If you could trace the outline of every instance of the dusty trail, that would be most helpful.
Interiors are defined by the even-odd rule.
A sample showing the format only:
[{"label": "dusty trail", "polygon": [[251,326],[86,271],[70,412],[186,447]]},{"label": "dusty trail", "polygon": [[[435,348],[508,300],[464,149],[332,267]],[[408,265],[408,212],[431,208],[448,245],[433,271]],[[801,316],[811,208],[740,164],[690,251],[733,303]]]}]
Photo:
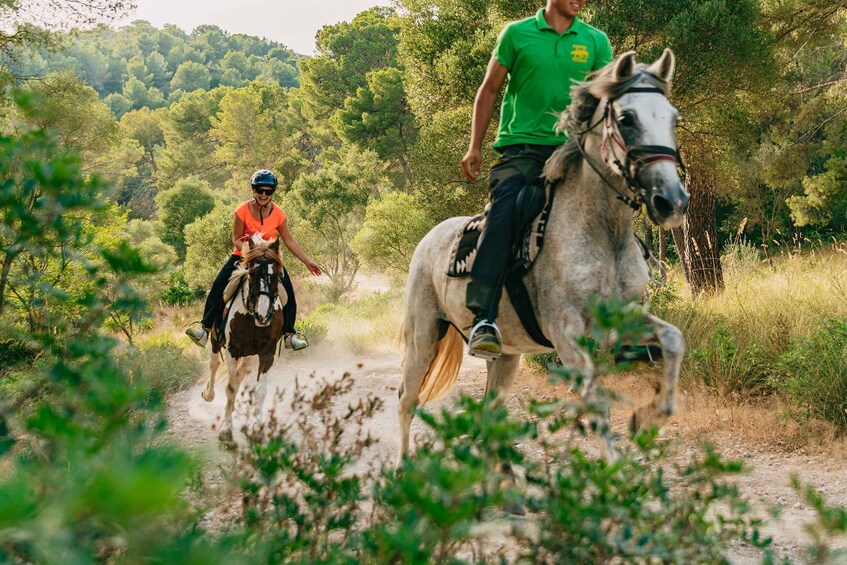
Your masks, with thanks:
[{"label": "dusty trail", "polygon": [[[805,447],[789,453],[776,442],[756,441],[754,432],[744,428],[747,422],[733,413],[740,408],[712,407],[704,397],[682,393],[680,400],[680,414],[667,425],[664,434],[672,444],[671,459],[682,462],[694,453],[699,440],[705,439],[716,445],[726,457],[742,459],[754,470],[736,480],[744,493],[765,516],[768,509],[776,507],[782,511],[777,518],[771,518],[764,532],[773,537],[779,556],[802,562],[803,548],[809,540],[803,528],[814,519],[814,513],[789,486],[789,476],[795,472],[806,483],[815,486],[832,502],[847,506],[847,468],[844,451],[837,453],[815,452]],[[270,408],[275,391],[290,391],[296,379],[312,387],[321,379],[337,379],[349,371],[354,380],[351,399],[371,394],[384,400],[384,407],[368,425],[369,432],[380,441],[373,447],[372,459],[394,461],[397,448],[397,389],[400,382],[402,353],[398,348],[359,356],[326,343],[300,352],[283,352],[269,373],[266,410]],[[214,428],[223,413],[225,401],[225,370],[223,366],[218,377],[215,401],[207,404],[200,396],[204,381],[172,397],[170,410],[171,432],[184,445],[205,453],[211,461],[223,461]],[[624,436],[633,405],[640,405],[653,393],[645,375],[618,375],[607,379],[606,385],[630,400],[618,404],[612,411],[612,427]],[[523,367],[507,402],[511,411],[518,413],[529,398],[550,398],[563,394],[562,385],[553,385],[529,368]],[[450,403],[457,394],[463,392],[479,397],[484,393],[486,363],[466,355],[455,392],[430,408]],[[740,545],[732,551],[733,562],[758,563],[756,552]],[[244,408],[236,407],[233,430],[239,430],[244,421]],[[593,441],[584,441],[585,450],[597,455]],[[412,429],[413,437],[424,429],[417,418]]]}]

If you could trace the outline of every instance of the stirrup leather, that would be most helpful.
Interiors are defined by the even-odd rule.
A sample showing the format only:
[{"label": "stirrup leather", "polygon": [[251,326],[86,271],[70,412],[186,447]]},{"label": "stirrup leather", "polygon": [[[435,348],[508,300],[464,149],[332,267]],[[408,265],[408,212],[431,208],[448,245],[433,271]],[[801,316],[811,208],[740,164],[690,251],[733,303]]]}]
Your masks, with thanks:
[{"label": "stirrup leather", "polygon": [[493,328],[496,334],[502,350],[502,335],[499,328],[495,322],[489,322],[483,319],[474,326],[471,331],[468,338],[468,353],[472,356],[479,357],[488,360],[495,360],[500,357],[501,353],[494,353],[483,351],[474,350],[471,345],[477,332],[484,327],[489,327]]}]

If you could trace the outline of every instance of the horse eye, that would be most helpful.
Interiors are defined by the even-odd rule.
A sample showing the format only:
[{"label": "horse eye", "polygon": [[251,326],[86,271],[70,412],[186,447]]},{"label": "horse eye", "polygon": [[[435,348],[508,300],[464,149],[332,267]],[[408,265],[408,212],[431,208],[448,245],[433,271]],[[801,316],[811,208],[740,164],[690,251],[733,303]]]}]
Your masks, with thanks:
[{"label": "horse eye", "polygon": [[619,125],[624,128],[634,128],[636,125],[636,119],[634,115],[630,112],[624,112],[620,117],[618,121]]}]

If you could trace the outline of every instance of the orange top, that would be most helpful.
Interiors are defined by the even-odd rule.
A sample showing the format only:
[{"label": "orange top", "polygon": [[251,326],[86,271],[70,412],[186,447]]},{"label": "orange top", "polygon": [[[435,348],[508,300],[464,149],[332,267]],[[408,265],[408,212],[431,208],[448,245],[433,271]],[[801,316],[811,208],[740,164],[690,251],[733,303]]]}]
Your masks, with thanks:
[{"label": "orange top", "polygon": [[[286,218],[285,212],[275,204],[271,203],[271,212],[261,221],[253,217],[249,207],[250,199],[241,204],[235,211],[235,215],[243,221],[244,225],[244,230],[243,237],[249,237],[256,233],[262,233],[265,240],[276,239],[278,229],[282,226]],[[233,250],[233,255],[242,256],[241,250],[237,247]]]}]

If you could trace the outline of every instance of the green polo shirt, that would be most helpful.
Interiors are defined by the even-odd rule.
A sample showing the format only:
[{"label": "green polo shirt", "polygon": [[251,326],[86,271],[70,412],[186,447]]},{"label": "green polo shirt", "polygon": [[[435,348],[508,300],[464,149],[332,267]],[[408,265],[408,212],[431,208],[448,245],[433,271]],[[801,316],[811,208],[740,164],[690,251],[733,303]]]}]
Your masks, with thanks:
[{"label": "green polo shirt", "polygon": [[605,33],[575,18],[570,28],[561,34],[547,24],[542,8],[535,16],[507,24],[498,38],[492,56],[509,71],[507,85],[502,103],[500,124],[494,147],[499,148],[510,145],[524,143],[547,145],[559,145],[568,139],[563,135],[555,133],[554,128],[559,115],[571,102],[570,89],[574,81],[583,81],[589,73],[608,64],[613,58],[611,45]]}]

